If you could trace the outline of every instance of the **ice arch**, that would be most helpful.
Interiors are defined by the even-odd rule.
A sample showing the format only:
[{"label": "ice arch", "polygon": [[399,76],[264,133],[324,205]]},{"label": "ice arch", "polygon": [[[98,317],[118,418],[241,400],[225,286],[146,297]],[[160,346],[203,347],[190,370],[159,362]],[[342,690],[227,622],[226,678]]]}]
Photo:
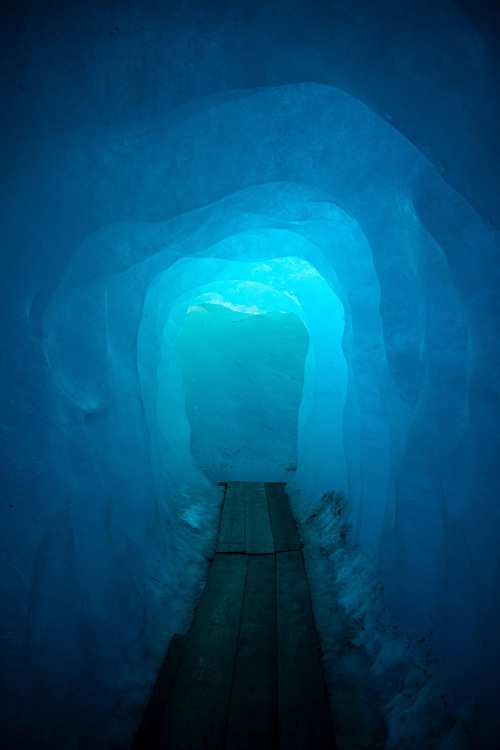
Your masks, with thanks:
[{"label": "ice arch", "polygon": [[[359,542],[376,550],[383,539],[383,558],[388,559],[386,588],[400,617],[416,632],[426,632],[434,625],[436,611],[446,595],[439,581],[438,549],[444,542],[447,527],[431,500],[436,489],[462,501],[464,486],[439,471],[435,476],[411,464],[428,440],[433,361],[440,380],[442,351],[455,366],[449,371],[450,386],[446,403],[454,421],[463,400],[466,332],[447,258],[423,223],[432,228],[434,195],[452,194],[413,147],[376,120],[362,119],[369,114],[342,94],[312,87],[315,102],[322,97],[349,119],[355,110],[362,122],[361,136],[381,139],[371,161],[357,159],[352,142],[335,143],[335,170],[327,179],[332,193],[300,182],[262,183],[165,223],[112,225],[84,241],[47,313],[46,348],[53,372],[65,391],[91,414],[105,413],[108,439],[119,433],[127,447],[109,468],[113,475],[118,465],[124,486],[141,486],[129,511],[139,527],[152,525],[141,498],[153,491],[156,513],[171,531],[169,545],[176,544],[178,518],[195,528],[201,521],[195,509],[207,501],[207,524],[213,495],[200,479],[185,482],[169,475],[164,443],[151,438],[153,421],[142,413],[145,394],[157,393],[157,385],[151,381],[138,398],[135,347],[142,347],[136,330],[152,323],[168,302],[161,289],[160,275],[176,259],[181,273],[173,288],[176,297],[184,293],[184,267],[190,257],[239,257],[242,247],[252,247],[253,259],[275,257],[261,242],[269,231],[284,233],[279,244],[287,251],[310,261],[341,299],[346,319],[343,347],[349,374],[342,430],[346,485],[351,499],[351,519]],[[299,518],[309,514],[323,491],[339,484],[329,455],[323,463],[300,461],[295,482],[300,490]],[[182,130],[187,144],[196,131],[206,132],[206,109],[188,115]],[[81,352],[90,330],[89,350],[93,376],[82,378],[69,342]],[[220,105],[223,128],[216,136],[227,143],[236,113],[233,100]],[[423,490],[430,503],[425,516],[415,498],[414,473],[427,477]],[[215,175],[214,186],[227,179],[212,161],[193,165],[195,169]],[[82,312],[82,296],[94,322],[100,308],[107,324],[91,328]],[[463,457],[463,471],[467,471],[466,446],[453,428],[449,437]],[[298,103],[304,91],[279,91],[272,98]],[[318,181],[325,181],[322,152],[309,164],[308,176],[316,166]],[[425,517],[426,553],[422,558],[415,531]],[[109,453],[105,430],[99,429],[95,451]],[[125,438],[123,428],[135,412],[141,425]],[[443,324],[457,329],[443,350],[441,336]],[[468,282],[456,269],[457,255],[448,255],[457,284]],[[287,157],[293,165],[300,142],[287,142]],[[269,92],[256,92],[253,98],[268,108]],[[142,460],[122,465],[143,432],[134,454]],[[468,629],[455,628],[458,652]],[[325,126],[309,111],[313,131]],[[127,394],[132,403],[116,403],[116,393]],[[416,585],[421,606],[412,607],[412,594]],[[126,297],[128,323],[125,328],[121,308]],[[190,541],[178,554],[180,560],[189,555]],[[182,141],[178,141],[178,165],[182,165]],[[151,341],[164,327],[156,322]],[[135,386],[124,388],[126,372]],[[403,189],[398,170],[407,170]],[[272,140],[266,145],[271,154],[278,147]],[[180,565],[170,553],[171,571]],[[312,439],[306,443],[312,454],[317,444]],[[153,486],[147,468],[153,459]],[[265,138],[259,127],[255,142]],[[453,673],[455,656],[450,658],[449,669]],[[452,542],[450,554],[460,554]],[[265,175],[272,164],[262,164]],[[445,630],[436,638],[448,639]],[[437,456],[443,445],[433,446]]]},{"label": "ice arch", "polygon": [[[187,559],[199,571],[209,542],[192,543],[201,520],[194,510],[204,504],[208,526],[218,499],[206,482],[173,483],[159,454],[154,407],[148,399],[158,393],[156,363],[144,369],[153,348],[141,336],[147,324],[160,334],[160,274],[184,258],[218,258],[239,252],[242,232],[264,237],[268,229],[285,233],[286,252],[308,259],[339,297],[346,315],[342,347],[348,372],[343,443],[354,530],[361,543],[374,549],[386,577],[387,596],[402,623],[418,633],[433,627],[458,703],[466,696],[480,696],[482,716],[494,716],[487,702],[495,677],[495,578],[490,572],[497,567],[494,430],[485,428],[485,419],[496,425],[497,393],[494,370],[497,278],[479,271],[473,258],[494,269],[497,237],[441,178],[416,148],[351,96],[326,86],[303,85],[215,96],[155,121],[95,133],[66,133],[64,157],[59,135],[42,139],[38,159],[49,171],[70,207],[63,222],[54,210],[49,242],[60,265],[67,264],[66,241],[87,237],[46,310],[44,348],[49,366],[53,451],[62,460],[62,481],[72,500],[59,499],[63,511],[43,510],[43,525],[53,529],[43,541],[40,571],[33,576],[34,642],[41,631],[46,639],[34,658],[42,673],[51,662],[74,664],[74,673],[98,673],[100,689],[85,697],[88,715],[99,717],[113,704],[117,681],[128,695],[138,694],[133,676],[142,660],[137,643],[150,649],[175,626],[183,594],[175,574]],[[61,576],[63,592],[76,590],[86,606],[83,614],[74,603],[60,620],[69,634],[60,640],[49,609],[58,607],[59,588],[45,600],[39,593],[50,591],[54,570]],[[309,491],[305,473],[298,513],[306,514],[327,480]],[[88,634],[82,658],[71,647],[80,632]],[[189,291],[175,278],[171,301]],[[30,302],[25,306],[34,324],[40,308]],[[469,641],[481,629],[486,647]],[[220,155],[237,154],[235,170]],[[101,666],[103,653],[113,668],[106,675]],[[87,726],[78,731],[91,737],[97,730]],[[70,688],[65,701],[75,717]],[[267,251],[252,260],[276,258]],[[115,631],[128,624],[119,641]],[[80,169],[74,182],[75,156]],[[157,220],[177,214],[169,223]],[[77,530],[66,540],[66,528]],[[168,562],[159,566],[158,553]]]},{"label": "ice arch", "polygon": [[[340,486],[345,486],[345,460],[342,440],[343,418],[346,383],[345,359],[341,348],[344,320],[343,310],[337,298],[315,269],[297,259],[287,257],[277,260],[270,259],[257,263],[217,263],[212,259],[190,264],[192,284],[201,278],[215,278],[230,279],[252,279],[252,283],[236,285],[234,281],[228,285],[238,293],[237,301],[241,305],[255,304],[262,310],[296,311],[306,324],[311,343],[306,369],[305,391],[299,422],[299,459],[297,479],[308,474],[309,493],[322,492],[334,481]],[[246,253],[256,256],[255,243],[259,245],[259,255],[275,251],[282,245],[285,250],[291,246],[307,248],[309,243],[301,242],[288,233],[266,230],[250,235],[239,235],[211,250],[225,251],[235,243]],[[171,361],[170,351],[176,348],[175,338],[180,329],[179,315],[183,316],[187,307],[200,297],[191,293],[175,309],[166,329],[166,358]],[[181,384],[177,370],[176,384],[164,377],[163,386],[170,399],[178,391]],[[334,446],[337,460],[329,460],[324,469],[318,468],[317,460],[313,459],[314,451],[330,458]],[[325,351],[320,342],[324,325],[330,325],[332,346]],[[203,290],[221,290],[221,281],[213,282]],[[257,282],[265,285],[256,300],[254,296]],[[170,432],[173,442],[179,445],[176,427]],[[188,270],[183,268],[183,282],[189,277]],[[275,478],[282,482],[286,476],[282,473]],[[319,399],[314,392],[325,391]]]},{"label": "ice arch", "polygon": [[[190,233],[188,243],[181,237],[164,249],[161,237],[172,237],[172,222],[146,227],[124,226],[114,249],[118,273],[109,280],[109,255],[103,251],[118,234],[118,226],[97,234],[91,241],[87,241],[73,263],[47,314],[47,353],[62,388],[85,409],[106,409],[106,397],[102,395],[103,384],[118,393],[135,354],[134,333],[141,319],[137,343],[138,352],[147,352],[139,361],[142,395],[150,435],[156,432],[156,406],[148,407],[151,397],[158,389],[156,369],[143,364],[155,355],[150,343],[160,338],[173,295],[180,296],[190,284],[195,285],[201,276],[216,277],[219,264],[215,259],[206,262],[204,271],[187,258],[162,272],[161,268],[179,255],[179,247],[197,256],[236,257],[270,258],[281,246],[284,253],[295,251],[322,270],[323,276],[337,293],[347,313],[348,324],[342,344],[358,383],[350,388],[348,412],[360,414],[356,421],[344,416],[342,388],[334,408],[321,397],[326,382],[345,382],[344,355],[335,354],[334,340],[339,345],[341,330],[334,321],[339,319],[339,313],[317,303],[327,296],[312,285],[323,278],[317,273],[299,273],[292,263],[270,274],[270,266],[261,267],[261,279],[278,284],[301,297],[312,341],[330,340],[329,346],[313,347],[316,371],[321,373],[316,386],[317,394],[306,402],[315,415],[304,429],[296,482],[302,491],[303,514],[309,511],[321,494],[332,486],[344,488],[347,482],[353,493],[353,517],[359,534],[370,544],[380,538],[387,491],[387,469],[389,458],[389,432],[379,424],[376,433],[372,427],[379,407],[372,395],[381,388],[389,394],[392,387],[386,364],[379,308],[379,287],[368,242],[356,222],[325,193],[303,185],[281,184],[255,187],[185,218]],[[88,345],[87,363],[91,363],[93,378],[81,370],[68,342],[80,352]],[[89,330],[85,308],[95,315],[98,308],[103,311],[102,323],[87,342]],[[164,449],[154,461],[156,476],[163,476],[165,465],[183,466],[183,462],[166,460]],[[182,390],[179,371],[170,389],[173,394]],[[82,263],[83,284],[75,286],[76,269]],[[168,444],[176,457],[180,444],[177,437]],[[93,275],[91,295],[85,275],[88,267]],[[353,336],[351,329],[353,319],[363,332]],[[125,299],[128,324],[120,311]],[[364,477],[359,477],[359,460],[364,462]],[[345,458],[344,439],[351,446]],[[168,295],[165,291],[165,279],[170,278]],[[180,323],[170,323],[177,332]],[[131,325],[128,339],[123,333]],[[249,273],[239,269],[240,278]],[[99,344],[99,335],[108,337]],[[347,475],[344,462],[350,463]],[[103,399],[100,407],[93,406]]]}]

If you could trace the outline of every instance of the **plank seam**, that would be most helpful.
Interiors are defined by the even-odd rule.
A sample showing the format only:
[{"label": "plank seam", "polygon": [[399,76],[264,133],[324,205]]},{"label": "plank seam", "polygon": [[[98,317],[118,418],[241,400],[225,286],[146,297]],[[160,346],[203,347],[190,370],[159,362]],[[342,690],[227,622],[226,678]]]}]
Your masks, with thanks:
[{"label": "plank seam", "polygon": [[275,660],[276,664],[275,675],[275,693],[277,697],[276,700],[276,716],[277,728],[276,732],[278,749],[281,747],[280,715],[279,671],[280,666],[278,657],[279,647],[278,606],[278,594],[277,553],[275,548],[274,558],[275,558],[274,574],[275,584],[275,628],[276,632],[275,635],[276,643]]},{"label": "plank seam", "polygon": [[239,618],[237,638],[232,667],[231,684],[227,708],[224,737],[223,747],[225,747],[227,738],[229,717],[233,695],[234,682],[236,662],[238,651],[238,645],[240,637],[246,589],[248,577],[248,560],[247,562],[245,573],[245,578]]}]

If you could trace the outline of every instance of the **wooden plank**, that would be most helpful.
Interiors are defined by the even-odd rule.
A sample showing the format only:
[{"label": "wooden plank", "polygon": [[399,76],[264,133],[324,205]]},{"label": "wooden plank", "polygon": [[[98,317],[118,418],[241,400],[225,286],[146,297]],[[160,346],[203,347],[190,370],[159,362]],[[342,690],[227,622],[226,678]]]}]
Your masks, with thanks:
[{"label": "wooden plank", "polygon": [[162,665],[134,741],[132,750],[149,750],[153,746],[174,681],[187,640],[187,635],[173,634],[167,653]]},{"label": "wooden plank", "polygon": [[243,553],[245,546],[245,482],[229,482],[226,490],[216,552],[219,553]]},{"label": "wooden plank", "polygon": [[266,483],[265,487],[273,536],[276,552],[280,552],[300,550],[302,546],[295,522],[291,513],[284,489],[282,483]]},{"label": "wooden plank", "polygon": [[277,687],[275,555],[259,555],[249,557],[242,615],[225,745],[225,750],[273,750],[277,749],[278,724]]},{"label": "wooden plank", "polygon": [[246,530],[245,539],[245,550],[247,554],[273,554],[275,550],[274,541],[271,526],[265,487],[263,483],[246,483],[245,519]]},{"label": "wooden plank", "polygon": [[218,537],[218,542],[216,552],[228,552],[229,542],[231,535],[232,520],[234,512],[234,488],[227,487],[225,492],[221,520]]},{"label": "wooden plank", "polygon": [[295,551],[276,554],[278,660],[279,722],[280,741],[279,746],[281,750],[302,750],[309,747],[318,750],[331,750],[335,746],[327,698],[317,644],[316,634],[302,552]]},{"label": "wooden plank", "polygon": [[209,572],[202,598],[199,604],[155,744],[155,750],[220,750],[224,744],[231,686],[246,576],[247,559],[245,555],[225,555],[216,555]]}]

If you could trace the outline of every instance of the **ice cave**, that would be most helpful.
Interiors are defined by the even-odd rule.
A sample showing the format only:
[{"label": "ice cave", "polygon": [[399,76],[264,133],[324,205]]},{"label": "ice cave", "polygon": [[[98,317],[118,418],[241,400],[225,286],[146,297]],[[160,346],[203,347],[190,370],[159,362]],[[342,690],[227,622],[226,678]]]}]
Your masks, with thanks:
[{"label": "ice cave", "polygon": [[[167,0],[11,0],[1,10],[2,241],[1,312],[1,747],[7,750],[129,749],[170,638],[188,629],[213,550],[225,481],[284,482],[302,536],[326,682],[338,718],[337,749],[494,750],[500,733],[500,242],[500,14],[498,4],[484,0],[187,0],[175,3]],[[345,675],[354,685],[348,701],[337,687]],[[375,699],[356,692],[356,674]]]}]

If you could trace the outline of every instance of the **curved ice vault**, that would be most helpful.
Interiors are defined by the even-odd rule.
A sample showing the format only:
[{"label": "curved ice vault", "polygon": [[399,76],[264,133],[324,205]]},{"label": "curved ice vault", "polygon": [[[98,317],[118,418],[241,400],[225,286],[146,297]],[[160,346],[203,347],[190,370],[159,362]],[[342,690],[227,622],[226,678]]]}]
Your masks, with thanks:
[{"label": "curved ice vault", "polygon": [[[119,419],[123,438],[125,425],[129,425],[128,451],[139,431],[131,417],[141,411],[147,431],[156,492],[203,482],[192,461],[189,445],[190,431],[185,408],[184,387],[178,362],[178,339],[186,312],[193,304],[223,298],[242,308],[296,313],[303,320],[310,338],[298,432],[299,451],[295,482],[301,490],[301,512],[307,513],[323,492],[333,486],[347,490],[347,472],[344,440],[347,381],[346,350],[364,384],[349,396],[349,408],[359,408],[359,400],[369,413],[371,358],[351,339],[352,316],[363,314],[370,332],[370,347],[383,352],[380,314],[378,310],[378,285],[366,239],[354,220],[325,194],[304,186],[281,184],[261,186],[185,217],[185,232],[190,234],[187,243],[177,220],[178,241],[167,246],[164,238],[171,238],[171,224],[115,227],[97,234],[68,269],[67,278],[50,304],[46,316],[46,352],[60,388],[89,415],[102,415],[100,421]],[[101,273],[97,260],[111,241],[117,257],[114,275],[106,255]],[[81,262],[92,268],[92,278],[75,285]],[[74,350],[85,351],[85,368],[80,368]],[[135,258],[129,258],[130,235],[134,236]],[[380,378],[380,362],[371,378]],[[327,261],[334,257],[338,275]],[[378,533],[375,525],[370,523],[370,535]],[[127,252],[116,252],[123,243]],[[245,201],[252,213],[245,213]],[[238,214],[231,208],[237,202]],[[355,292],[346,293],[346,285]]]},{"label": "curved ice vault", "polygon": [[[90,235],[77,252],[46,310],[44,348],[55,385],[67,474],[77,496],[93,500],[71,506],[74,559],[93,558],[80,587],[89,591],[88,619],[108,611],[93,648],[96,664],[101,651],[115,664],[128,652],[128,669],[117,680],[132,697],[141,691],[130,678],[144,660],[136,643],[148,643],[151,671],[161,649],[157,636],[164,638],[182,624],[189,593],[201,571],[211,541],[220,495],[193,460],[178,343],[188,310],[209,300],[297,314],[307,328],[310,342],[298,423],[298,460],[293,482],[295,511],[302,521],[316,509],[325,490],[344,489],[349,499],[354,539],[365,550],[372,550],[378,571],[385,576],[385,599],[400,623],[416,635],[432,630],[455,705],[471,694],[481,695],[484,708],[494,677],[492,653],[471,642],[471,632],[493,633],[491,608],[494,597],[489,571],[497,564],[492,488],[496,474],[491,449],[492,431],[483,427],[499,400],[487,366],[494,341],[495,278],[481,280],[481,299],[474,259],[480,251],[486,265],[494,256],[496,237],[411,144],[356,100],[327,86],[305,86],[239,93],[182,112],[178,120],[165,118],[150,132],[141,125],[127,135],[138,154],[129,177],[140,174],[153,152],[155,168],[147,171],[142,205],[130,190],[130,216],[178,215],[168,221],[112,223]],[[120,598],[120,624],[128,620],[122,643],[113,643],[113,614],[109,612],[110,591]],[[238,124],[244,122],[253,148],[237,150]],[[239,153],[238,171],[228,170],[219,153]],[[197,133],[204,133],[206,148],[193,150]],[[138,592],[133,604],[126,598],[129,585]],[[142,613],[140,618],[123,616],[132,606]],[[90,458],[82,469],[81,450]],[[290,126],[296,115],[302,127]],[[167,184],[157,176],[169,173]]]}]

